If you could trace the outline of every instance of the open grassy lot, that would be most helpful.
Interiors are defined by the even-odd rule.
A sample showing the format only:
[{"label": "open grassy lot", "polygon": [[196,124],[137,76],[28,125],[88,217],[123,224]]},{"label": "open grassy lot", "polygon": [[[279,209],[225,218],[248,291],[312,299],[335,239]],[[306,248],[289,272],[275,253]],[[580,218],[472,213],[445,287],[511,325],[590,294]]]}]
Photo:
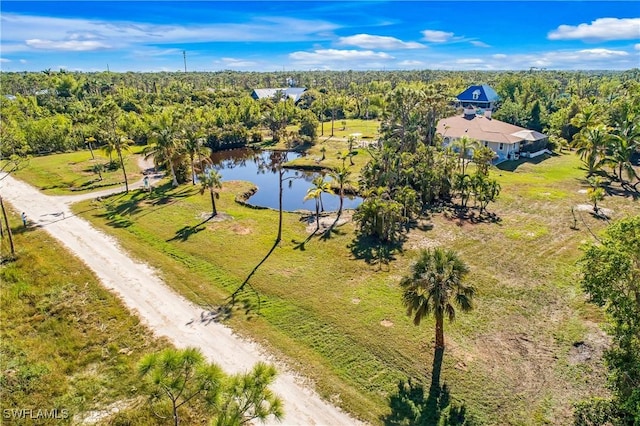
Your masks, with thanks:
[{"label": "open grassy lot", "polygon": [[[419,249],[439,245],[455,249],[471,268],[469,279],[477,287],[476,308],[471,314],[459,314],[455,323],[444,326],[447,345],[440,379],[447,384],[446,396],[456,407],[456,423],[465,418],[478,424],[570,424],[572,403],[588,396],[606,394],[601,354],[608,340],[599,327],[601,312],[587,303],[579,287],[576,263],[581,245],[607,224],[577,209],[577,230],[573,230],[572,206],[588,203],[580,162],[572,153],[535,161],[504,164],[493,172],[503,187],[499,201],[489,206],[493,220],[461,219],[448,209],[433,214],[410,232],[402,250],[392,253],[390,262],[377,262],[377,249],[355,238],[353,223],[342,225],[328,238],[308,238],[306,223],[299,214],[285,214],[283,241],[253,276],[229,322],[237,331],[260,341],[312,379],[320,392],[331,401],[373,423],[403,424],[402,400],[412,399],[418,408],[429,405],[426,393],[423,400],[397,384],[412,378],[412,387],[429,389],[433,356],[434,325],[432,319],[415,328],[401,306],[399,283]],[[246,208],[234,202],[235,196],[249,189],[249,183],[226,182],[218,202],[219,217],[207,221],[210,205],[209,197],[199,195],[196,187],[160,188],[150,195],[139,192],[79,204],[74,209],[103,230],[115,235],[132,254],[158,268],[169,285],[204,306],[219,306],[271,249],[277,230],[278,212]],[[607,197],[600,205],[612,210],[613,219],[637,213],[638,203],[629,198]]]},{"label": "open grassy lot", "polygon": [[[32,228],[26,231],[21,228],[19,216],[14,214],[12,223],[18,260],[3,263],[0,273],[0,401],[2,423],[15,425],[78,424],[85,420],[95,422],[112,414],[111,410],[121,410],[134,407],[130,418],[139,420],[139,424],[156,424],[143,399],[139,397],[140,382],[136,374],[136,364],[143,355],[168,346],[166,342],[156,339],[122,304],[118,299],[102,287],[84,264],[66,252],[45,231]],[[9,253],[6,235],[2,242],[3,259]],[[35,420],[40,409],[48,413]]]},{"label": "open grassy lot", "polygon": [[[343,120],[335,120],[333,124],[333,137],[346,139],[351,135],[355,135],[355,138],[370,141],[377,140],[379,136],[379,131],[380,121],[376,120],[348,119]],[[318,133],[320,141],[331,137],[331,130],[332,124],[330,120],[324,123],[324,132],[322,135],[322,122],[318,127]]]},{"label": "open grassy lot", "polygon": [[[91,153],[86,150],[81,151],[43,156],[38,156],[30,158],[27,166],[16,171],[14,175],[47,193],[51,195],[58,195],[90,191],[107,188],[119,185],[124,185],[124,178],[118,162],[117,155],[114,154],[113,158],[118,165],[118,169],[112,170],[108,169],[109,158],[100,150],[94,150],[95,159],[91,158]],[[131,154],[141,153],[142,147],[138,146],[131,146],[131,152],[124,153],[124,158],[129,184],[142,179],[141,171],[135,160],[137,156]],[[102,165],[104,168],[101,181],[98,174],[93,169],[94,165]]]}]

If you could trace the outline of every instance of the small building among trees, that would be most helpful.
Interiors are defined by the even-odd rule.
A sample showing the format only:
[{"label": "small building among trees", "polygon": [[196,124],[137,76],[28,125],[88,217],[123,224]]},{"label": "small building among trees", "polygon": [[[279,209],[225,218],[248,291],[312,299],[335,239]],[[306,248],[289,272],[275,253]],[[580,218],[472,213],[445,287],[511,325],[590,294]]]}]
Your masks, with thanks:
[{"label": "small building among trees", "polygon": [[288,98],[292,99],[296,104],[302,95],[307,89],[299,87],[286,87],[284,88],[268,88],[254,89],[251,95],[253,99],[257,100],[262,99],[268,98],[275,99],[279,99],[283,100]]}]

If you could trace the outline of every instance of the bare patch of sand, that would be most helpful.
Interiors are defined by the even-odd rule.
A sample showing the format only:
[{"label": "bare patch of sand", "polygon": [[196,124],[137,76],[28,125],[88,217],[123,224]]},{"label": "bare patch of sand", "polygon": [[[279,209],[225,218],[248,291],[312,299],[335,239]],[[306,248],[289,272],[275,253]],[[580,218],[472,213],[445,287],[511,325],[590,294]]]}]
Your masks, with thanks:
[{"label": "bare patch of sand", "polygon": [[[589,204],[579,204],[574,207],[575,210],[580,211],[590,212],[594,213],[593,205]],[[603,215],[607,217],[611,217],[613,215],[614,211],[610,209],[599,207],[598,206],[598,211],[597,213],[602,216]]]},{"label": "bare patch of sand", "polygon": [[[318,232],[323,232],[333,226],[339,226],[351,221],[352,217],[352,213],[350,212],[343,211],[338,221],[336,223],[337,213],[321,214],[319,221],[319,228]],[[317,227],[317,223],[315,214],[307,216],[302,219],[307,223],[306,230],[307,233],[310,234],[316,231]]]},{"label": "bare patch of sand", "polygon": [[393,322],[387,319],[383,319],[379,324],[385,327],[391,327],[395,324]]}]

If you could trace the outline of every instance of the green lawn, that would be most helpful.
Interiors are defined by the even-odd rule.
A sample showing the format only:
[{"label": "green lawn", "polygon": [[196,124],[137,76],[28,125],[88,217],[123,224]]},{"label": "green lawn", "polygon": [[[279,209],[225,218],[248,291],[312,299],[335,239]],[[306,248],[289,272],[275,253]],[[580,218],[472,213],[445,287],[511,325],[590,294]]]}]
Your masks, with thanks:
[{"label": "green lawn", "polygon": [[[13,175],[23,180],[51,195],[59,195],[84,192],[124,185],[124,177],[119,165],[117,170],[108,170],[106,167],[110,159],[100,150],[94,150],[94,159],[89,150],[66,153],[31,157],[27,166],[16,171]],[[134,183],[142,178],[141,171],[135,160],[137,156],[132,154],[141,153],[142,147],[132,146],[131,151],[124,154],[125,165],[129,183]],[[102,173],[103,180],[99,180],[99,175],[92,170],[95,164],[102,165],[106,168]],[[113,158],[118,163],[116,154]]]},{"label": "green lawn", "polygon": [[[138,424],[156,424],[139,393],[141,386],[136,374],[136,365],[144,354],[168,347],[167,343],[155,338],[123,305],[118,298],[102,287],[85,265],[66,251],[42,229],[30,228],[27,232],[21,227],[18,215],[13,215],[12,223],[17,260],[3,263],[0,273],[0,408],[3,414],[3,424],[27,425],[80,424],[85,417],[109,414],[109,408],[127,409],[133,408],[129,418],[138,419]],[[48,419],[33,420],[39,410],[45,410],[58,416],[58,420]],[[6,235],[2,242],[2,258],[9,254]],[[21,410],[30,410],[24,419],[20,417]]]},{"label": "green lawn", "polygon": [[[285,214],[283,241],[251,279],[229,323],[238,332],[258,340],[313,380],[322,395],[366,420],[379,424],[391,412],[389,398],[398,391],[398,383],[409,378],[429,389],[433,351],[433,321],[429,320],[415,328],[401,305],[398,283],[420,248],[441,245],[455,249],[471,268],[470,280],[477,288],[476,309],[470,314],[459,314],[455,323],[445,325],[447,343],[441,380],[446,382],[451,400],[464,409],[466,418],[487,424],[570,424],[572,403],[591,395],[605,395],[603,366],[599,355],[603,345],[598,323],[603,320],[600,311],[587,304],[578,284],[576,263],[581,245],[607,224],[582,211],[577,230],[572,230],[571,206],[587,203],[579,160],[570,153],[531,163],[523,162],[513,171],[493,170],[503,189],[499,201],[488,208],[497,220],[480,222],[459,219],[447,210],[431,215],[426,226],[412,230],[402,248],[387,265],[366,260],[376,257],[374,249],[356,241],[352,223],[341,226],[329,239],[314,238],[302,245],[308,235],[299,214]],[[227,182],[217,203],[221,218],[203,222],[210,210],[210,197],[198,195],[197,188],[186,185],[148,196],[140,192],[79,204],[74,209],[102,229],[116,236],[129,252],[157,268],[172,287],[197,303],[216,306],[222,303],[269,251],[276,235],[277,211],[249,209],[234,202],[234,197],[250,188],[248,183]],[[614,210],[614,219],[637,211],[637,203],[629,199],[606,197],[601,206]],[[583,362],[575,356],[576,346],[582,340],[594,355]]]}]

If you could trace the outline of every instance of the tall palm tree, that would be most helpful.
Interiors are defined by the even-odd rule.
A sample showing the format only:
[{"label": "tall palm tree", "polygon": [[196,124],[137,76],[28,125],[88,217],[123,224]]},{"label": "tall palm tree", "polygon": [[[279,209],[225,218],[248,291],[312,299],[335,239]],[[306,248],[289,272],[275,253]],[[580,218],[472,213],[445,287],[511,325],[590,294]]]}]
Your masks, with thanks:
[{"label": "tall palm tree", "polygon": [[327,193],[332,194],[333,192],[330,186],[329,182],[325,181],[323,176],[319,176],[314,178],[312,182],[314,186],[310,187],[307,191],[304,201],[311,199],[315,199],[316,209],[316,225],[317,223],[316,231],[320,228],[319,220],[319,212],[324,210],[322,200],[322,194]]},{"label": "tall palm tree", "polygon": [[318,176],[312,180],[312,184],[313,184],[315,189],[316,188],[320,190],[319,199],[320,211],[324,211],[324,208],[322,198],[322,193],[334,194],[330,183],[324,180],[324,176]]},{"label": "tall palm tree", "polygon": [[315,199],[316,224],[316,231],[318,231],[320,227],[319,219],[320,207],[320,199],[322,192],[321,188],[315,187],[310,187],[307,191],[306,197],[305,195],[304,200],[305,201],[312,199]]},{"label": "tall palm tree", "polygon": [[584,128],[577,136],[577,152],[587,167],[587,176],[592,176],[601,165],[605,155],[605,150],[609,143],[612,137],[605,125],[596,125],[596,126]]},{"label": "tall palm tree", "polygon": [[412,265],[410,275],[404,276],[400,284],[403,290],[402,301],[407,310],[407,315],[413,316],[414,325],[419,325],[422,319],[433,314],[436,322],[436,348],[443,349],[445,345],[444,338],[444,321],[445,315],[452,322],[455,318],[454,303],[464,312],[470,311],[472,307],[472,299],[476,290],[471,286],[467,286],[462,282],[469,270],[453,250],[436,248],[432,250],[422,250],[417,261]]},{"label": "tall palm tree", "polygon": [[189,157],[191,169],[192,180],[192,184],[196,185],[196,174],[195,159],[198,158],[198,166],[200,170],[204,170],[204,163],[210,163],[211,148],[204,146],[205,139],[197,133],[192,131],[189,129],[185,129],[184,134],[184,149]]},{"label": "tall palm tree", "polygon": [[209,168],[203,173],[199,177],[201,184],[200,194],[204,194],[204,192],[208,190],[210,194],[211,198],[212,208],[212,217],[217,215],[217,211],[215,203],[215,198],[219,198],[219,193],[215,190],[222,188],[221,180],[221,176],[217,170]]},{"label": "tall palm tree", "polygon": [[330,173],[330,175],[339,188],[339,200],[340,198],[339,208],[337,216],[339,218],[341,214],[343,209],[344,191],[345,186],[351,183],[350,176],[351,178],[351,172],[346,167],[342,166],[337,168]]},{"label": "tall palm tree", "polygon": [[608,153],[606,161],[617,169],[617,175],[620,182],[624,183],[623,173],[630,181],[634,179],[640,182],[640,177],[635,170],[632,162],[632,158],[636,151],[640,150],[640,115],[628,115],[622,122],[618,123],[611,137]]},{"label": "tall palm tree", "polygon": [[154,131],[152,138],[152,143],[144,149],[143,154],[145,155],[145,159],[153,158],[155,166],[168,166],[172,177],[172,184],[174,187],[178,185],[177,177],[174,164],[176,163],[182,152],[182,143],[171,129],[167,128],[162,128]]},{"label": "tall palm tree", "polygon": [[462,175],[465,175],[466,164],[465,160],[469,159],[469,151],[475,151],[479,146],[478,142],[466,136],[464,136],[452,143],[452,147],[456,147],[459,149],[458,156],[460,170]]},{"label": "tall palm tree", "polygon": [[125,192],[128,193],[129,191],[128,183],[128,179],[124,162],[123,152],[125,151],[130,152],[130,146],[131,140],[123,136],[116,136],[114,137],[107,137],[105,140],[105,144],[103,150],[107,155],[111,156],[114,152],[116,153],[123,173],[125,184]]}]

